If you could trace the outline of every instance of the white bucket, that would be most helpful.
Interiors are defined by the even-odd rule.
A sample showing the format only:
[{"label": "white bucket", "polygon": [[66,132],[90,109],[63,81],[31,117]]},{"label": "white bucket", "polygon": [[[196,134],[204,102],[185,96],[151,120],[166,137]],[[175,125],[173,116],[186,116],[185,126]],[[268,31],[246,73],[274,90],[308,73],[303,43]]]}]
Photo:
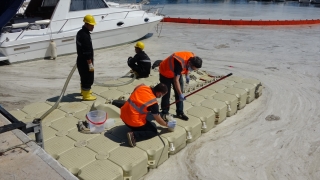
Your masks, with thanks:
[{"label": "white bucket", "polygon": [[107,113],[105,111],[99,110],[94,110],[96,111],[91,111],[87,113],[86,117],[88,121],[90,130],[90,132],[95,133],[99,133],[103,131],[104,131],[105,127],[105,123],[107,118]]}]

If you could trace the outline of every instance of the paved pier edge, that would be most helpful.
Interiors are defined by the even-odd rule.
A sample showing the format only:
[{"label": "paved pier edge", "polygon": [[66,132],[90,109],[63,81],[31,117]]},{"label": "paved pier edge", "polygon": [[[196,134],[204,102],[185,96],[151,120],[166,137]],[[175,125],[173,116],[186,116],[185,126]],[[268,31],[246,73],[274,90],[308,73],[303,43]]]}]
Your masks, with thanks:
[{"label": "paved pier edge", "polygon": [[[31,153],[36,154],[37,156],[41,158],[41,160],[47,164],[56,172],[63,178],[67,180],[78,180],[78,178],[76,177],[59,163],[58,161],[53,158],[53,157],[46,153],[47,152],[43,149],[33,141],[24,133],[20,130],[18,129],[14,129],[16,130],[12,130],[11,132],[31,149],[32,150],[28,152]],[[11,124],[11,123],[7,118],[3,116],[3,118],[6,122],[5,123]]]}]

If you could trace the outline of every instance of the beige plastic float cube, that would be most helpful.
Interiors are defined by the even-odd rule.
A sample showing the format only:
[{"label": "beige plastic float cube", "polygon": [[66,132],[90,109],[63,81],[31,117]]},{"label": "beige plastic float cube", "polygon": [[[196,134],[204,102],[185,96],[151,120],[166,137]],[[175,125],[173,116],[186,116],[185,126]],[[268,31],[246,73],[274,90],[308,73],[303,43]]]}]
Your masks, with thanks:
[{"label": "beige plastic float cube", "polygon": [[238,110],[239,110],[245,107],[247,100],[247,92],[245,90],[237,88],[228,88],[224,90],[225,93],[235,95],[237,97],[238,101]]},{"label": "beige plastic float cube", "polygon": [[237,83],[233,85],[233,87],[245,90],[247,93],[247,98],[246,103],[248,104],[254,100],[255,98],[255,86],[251,84],[243,83]]},{"label": "beige plastic float cube", "polygon": [[94,85],[93,85],[91,89],[93,93],[100,95],[101,93],[106,91],[111,90],[107,87],[100,86]]},{"label": "beige plastic float cube", "polygon": [[74,114],[77,112],[79,112],[88,108],[89,107],[85,104],[81,102],[70,102],[72,103],[67,103],[61,106],[59,109],[69,114],[75,115]]},{"label": "beige plastic float cube", "polygon": [[233,81],[236,83],[241,83],[244,78],[232,75],[233,76],[230,76],[224,79],[228,80]]},{"label": "beige plastic float cube", "polygon": [[125,93],[120,91],[116,89],[111,89],[113,90],[106,91],[100,94],[100,96],[101,96],[107,100],[111,101],[119,99],[119,98],[125,94]]},{"label": "beige plastic float cube", "polygon": [[[202,133],[208,132],[210,130],[214,127],[215,127],[215,112],[212,110],[205,107],[198,106],[194,106],[186,111],[187,112],[186,114],[193,116],[201,120],[202,124],[201,129],[202,129]],[[190,119],[190,116],[189,117]]]},{"label": "beige plastic float cube", "polygon": [[218,93],[214,95],[213,98],[214,99],[221,101],[224,101],[226,103],[227,107],[227,116],[229,117],[233,115],[237,112],[237,108],[238,100],[236,97],[236,96],[230,94],[222,93]]},{"label": "beige plastic float cube", "polygon": [[146,174],[147,174],[148,170],[148,157],[146,152],[137,147],[134,148],[130,147],[120,146],[112,151],[111,151],[110,155],[108,159],[122,168],[123,172],[123,179],[126,180],[137,180]]},{"label": "beige plastic float cube", "polygon": [[[40,103],[36,102],[38,103],[34,103],[27,105],[22,109],[21,110],[27,114],[32,117],[36,117],[38,113],[42,115],[43,114],[52,107],[52,106],[48,104],[43,102],[44,103]],[[29,116],[25,117],[28,118],[28,117]]]},{"label": "beige plastic float cube", "polygon": [[161,140],[158,135],[154,137],[146,140],[136,142],[136,146],[146,152],[148,156],[148,167],[154,169],[152,168],[156,168],[169,158],[168,157],[169,144],[167,140],[167,139],[160,137],[163,139]]},{"label": "beige plastic float cube", "polygon": [[[194,141],[201,136],[202,126],[202,121],[200,119],[193,116],[191,116],[186,113],[186,114],[189,118],[189,120],[188,121],[182,120],[178,118],[175,118],[175,119],[177,122],[177,126],[179,126],[185,129],[187,137],[186,138],[187,143],[190,143]],[[174,112],[173,111],[172,109],[170,113]]]},{"label": "beige plastic float cube", "polygon": [[98,154],[99,155],[100,158],[102,154],[103,155],[107,158],[109,157],[111,151],[112,151],[120,146],[120,144],[121,140],[110,134],[104,133],[106,134],[101,134],[88,141],[87,147]]},{"label": "beige plastic float cube", "polygon": [[220,101],[215,99],[212,98],[214,97],[211,97],[201,102],[200,105],[204,107],[208,108],[214,111],[215,113],[215,124],[218,124],[225,120],[227,116],[227,106],[225,102],[224,101]]},{"label": "beige plastic float cube", "polygon": [[121,168],[122,167],[120,167],[109,160],[108,159],[105,159],[101,160],[97,160],[87,165],[80,170],[77,177],[81,180],[87,180],[91,179],[98,180],[107,180],[105,179],[112,180],[124,180],[123,176],[123,172]]},{"label": "beige plastic float cube", "polygon": [[168,131],[168,128],[160,127],[158,127],[158,131],[159,133],[162,138],[166,138],[169,144],[169,154],[171,155],[175,154],[185,147],[186,145],[186,133],[185,129],[179,126],[176,126],[173,132]]},{"label": "beige plastic float cube", "polygon": [[[184,102],[186,101],[190,103],[199,103],[204,100],[206,99],[202,96],[197,94],[192,94],[191,96],[187,97],[185,101]],[[201,92],[200,90],[199,92]]]},{"label": "beige plastic float cube", "polygon": [[144,78],[140,78],[142,79],[135,79],[132,83],[132,85],[136,86],[135,87],[141,84],[146,84],[144,85],[150,86],[154,84],[153,82],[149,81],[148,81]]},{"label": "beige plastic float cube", "polygon": [[53,158],[58,159],[61,154],[73,148],[75,148],[74,143],[75,145],[75,141],[62,134],[57,134],[60,136],[57,136],[48,140],[44,142],[45,151],[50,154]]},{"label": "beige plastic float cube", "polygon": [[216,83],[216,84],[211,85],[206,88],[206,89],[213,90],[218,93],[219,92],[223,92],[223,90],[227,88],[226,86],[219,84]]},{"label": "beige plastic float cube", "polygon": [[80,171],[80,169],[93,162],[96,160],[96,153],[83,145],[84,146],[81,146],[75,147],[63,153],[59,156],[57,160],[73,174],[77,176]]},{"label": "beige plastic float cube", "polygon": [[212,97],[215,93],[216,95],[216,91],[206,88],[204,89],[203,89],[200,91],[196,93],[195,94],[195,95],[199,95],[205,97],[203,98]]},{"label": "beige plastic float cube", "polygon": [[161,81],[159,81],[159,76],[157,75],[153,76],[150,76],[144,79],[147,81],[149,81],[155,84],[157,84]]},{"label": "beige plastic float cube", "polygon": [[223,85],[227,87],[232,87],[235,83],[236,82],[232,81],[229,80],[224,79],[220,81],[215,84]]},{"label": "beige plastic float cube", "polygon": [[[185,111],[192,107],[193,107],[192,103],[191,103],[187,101],[183,101],[183,105],[184,109],[183,107],[184,111]],[[176,104],[172,104],[170,107],[170,109],[176,110]],[[159,102],[159,105],[161,105],[161,102]],[[176,114],[175,112],[174,114]]]},{"label": "beige plastic float cube", "polygon": [[259,80],[255,79],[245,79],[241,81],[244,83],[251,84],[255,86],[255,98],[259,98],[262,94],[262,84]]},{"label": "beige plastic float cube", "polygon": [[136,86],[129,84],[128,85],[124,85],[124,86],[117,87],[117,91],[118,90],[126,94],[131,94],[136,87]]}]

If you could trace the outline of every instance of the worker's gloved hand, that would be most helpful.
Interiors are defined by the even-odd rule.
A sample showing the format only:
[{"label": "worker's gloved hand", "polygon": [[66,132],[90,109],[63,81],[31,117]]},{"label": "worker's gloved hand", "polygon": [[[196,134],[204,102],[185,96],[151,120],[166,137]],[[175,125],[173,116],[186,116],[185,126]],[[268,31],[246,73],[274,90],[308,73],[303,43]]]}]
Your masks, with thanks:
[{"label": "worker's gloved hand", "polygon": [[179,97],[179,101],[183,101],[186,100],[185,96],[182,94],[180,94]]},{"label": "worker's gloved hand", "polygon": [[170,128],[174,129],[176,125],[176,121],[175,120],[173,121],[169,121],[167,124],[168,128]]},{"label": "worker's gloved hand", "polygon": [[188,75],[186,75],[186,83],[189,84],[190,78],[190,76]]},{"label": "worker's gloved hand", "polygon": [[89,71],[92,72],[94,71],[94,67],[92,63],[88,64],[89,67]]}]

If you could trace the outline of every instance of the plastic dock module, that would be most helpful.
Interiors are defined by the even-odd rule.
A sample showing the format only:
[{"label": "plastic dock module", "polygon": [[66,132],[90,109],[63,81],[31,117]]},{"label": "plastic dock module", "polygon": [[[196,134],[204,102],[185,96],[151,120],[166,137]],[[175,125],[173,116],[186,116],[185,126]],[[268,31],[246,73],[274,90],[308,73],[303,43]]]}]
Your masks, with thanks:
[{"label": "plastic dock module", "polygon": [[115,105],[107,104],[101,104],[97,106],[93,105],[92,110],[91,108],[91,112],[93,110],[102,110],[106,112],[107,114],[107,119],[108,117],[107,122],[110,119],[114,119],[115,121],[115,122],[114,126],[113,126],[107,129],[110,129],[116,126],[124,125],[124,124],[120,117],[120,109],[114,106]]},{"label": "plastic dock module", "polygon": [[213,98],[214,99],[221,101],[224,101],[226,103],[227,107],[227,116],[229,117],[233,115],[237,112],[237,108],[238,100],[236,97],[236,96],[224,93],[218,93],[214,95]]},{"label": "plastic dock module", "polygon": [[122,168],[123,172],[123,179],[126,180],[137,180],[147,173],[148,171],[148,157],[146,152],[137,147],[134,148],[130,147],[119,146],[119,147],[115,149],[111,152],[109,157],[108,159],[116,164]]},{"label": "plastic dock module", "polygon": [[100,94],[103,92],[110,90],[108,87],[105,87],[93,85],[91,91],[92,89],[92,92],[99,95]]},{"label": "plastic dock module", "polygon": [[241,83],[244,78],[232,75],[232,76],[227,77],[226,80],[234,81],[236,83]]},{"label": "plastic dock module", "polygon": [[218,84],[214,84],[209,86],[205,89],[213,90],[218,93],[219,92],[223,92],[223,90],[227,88],[225,85]]},{"label": "plastic dock module", "polygon": [[159,81],[159,76],[157,75],[153,76],[149,76],[148,78],[145,78],[145,80],[152,82],[155,84],[157,84],[161,81]]},{"label": "plastic dock module", "polygon": [[238,99],[238,110],[239,110],[245,107],[247,100],[247,92],[245,90],[237,88],[228,88],[224,90],[225,93],[235,95]]},{"label": "plastic dock module", "polygon": [[[201,136],[202,126],[202,121],[198,118],[191,116],[189,116],[189,120],[187,121],[179,119],[174,116],[174,118],[177,122],[177,126],[183,127],[186,132],[186,142],[189,143],[193,142],[194,141]],[[172,111],[169,113],[172,113],[173,109]],[[186,112],[186,109],[185,110]]]},{"label": "plastic dock module", "polygon": [[[189,101],[184,101],[183,103],[184,109],[183,107],[184,111],[185,111],[192,107],[193,106],[192,103],[188,102]],[[170,109],[176,110],[176,105],[174,104],[170,106]],[[161,102],[159,102],[159,105],[161,105]],[[192,97],[191,95],[190,97]],[[176,114],[175,112],[174,114]]]},{"label": "plastic dock module", "polygon": [[251,84],[255,86],[255,98],[257,98],[261,96],[262,94],[262,84],[259,80],[255,79],[245,79],[241,81],[244,83]]},{"label": "plastic dock module", "polygon": [[153,82],[149,81],[148,81],[144,78],[140,78],[142,79],[135,79],[132,83],[132,85],[136,86],[135,87],[141,84],[146,84],[144,85],[150,86],[154,84]]},{"label": "plastic dock module", "polygon": [[243,83],[235,83],[237,84],[233,85],[233,87],[245,90],[247,93],[247,98],[246,103],[248,104],[254,100],[255,98],[255,86],[251,84]]},{"label": "plastic dock module", "polygon": [[204,98],[211,97],[215,94],[217,93],[213,90],[207,88],[205,89],[204,89],[196,93],[195,95],[203,96]]},{"label": "plastic dock module", "polygon": [[164,138],[168,141],[169,145],[169,154],[171,155],[175,154],[185,147],[186,145],[186,133],[185,129],[179,126],[176,126],[173,132],[169,132],[168,129],[169,128],[158,127],[158,132],[162,138]]},{"label": "plastic dock module", "polygon": [[77,145],[77,143],[75,143],[76,148],[73,148],[63,153],[59,156],[57,160],[73,174],[77,176],[80,170],[80,169],[87,165],[96,160],[95,155],[96,157],[96,153],[85,147],[85,143],[84,145]]},{"label": "plastic dock module", "polygon": [[236,83],[234,81],[228,80],[222,79],[224,80],[222,80],[216,83],[222,85],[223,85],[227,87],[231,87]]},{"label": "plastic dock module", "polygon": [[220,101],[215,99],[212,98],[214,97],[209,97],[209,98],[201,102],[200,105],[201,106],[208,108],[214,111],[215,113],[215,124],[218,124],[225,120],[227,116],[227,106],[225,102],[224,101]]},{"label": "plastic dock module", "polygon": [[108,100],[112,101],[113,100],[119,99],[120,97],[124,95],[124,93],[118,90],[114,89],[108,91],[106,91],[100,94],[101,97],[102,95],[102,97],[107,99]]},{"label": "plastic dock module", "polygon": [[104,180],[107,178],[106,177],[111,180],[124,180],[123,177],[123,172],[121,168],[122,167],[120,167],[109,160],[107,159],[99,159],[89,164],[80,170],[78,174],[78,178],[81,180],[87,180],[91,179],[98,180]]},{"label": "plastic dock module", "polygon": [[135,88],[136,86],[129,84],[130,85],[126,85],[117,87],[117,91],[118,90],[126,94],[131,94]]},{"label": "plastic dock module", "polygon": [[152,168],[156,168],[161,164],[168,159],[168,154],[169,146],[168,141],[164,138],[161,137],[161,140],[158,135],[154,137],[146,140],[136,142],[136,146],[146,152],[148,156],[148,167],[154,169]]},{"label": "plastic dock module", "polygon": [[[195,106],[187,110],[187,114],[198,118],[201,120],[202,124],[201,129],[203,133],[207,132],[213,128],[214,126],[215,128],[215,118],[216,116],[214,111],[205,107],[197,106]],[[190,119],[190,116],[189,117]]]},{"label": "plastic dock module", "polygon": [[185,101],[192,103],[198,103],[204,100],[205,98],[204,97],[197,94],[194,94],[192,95],[188,97],[187,97]]},{"label": "plastic dock module", "polygon": [[62,105],[59,109],[69,114],[75,115],[74,114],[77,112],[79,112],[83,110],[87,109],[88,105],[85,104],[81,102],[73,102],[66,104]]}]

